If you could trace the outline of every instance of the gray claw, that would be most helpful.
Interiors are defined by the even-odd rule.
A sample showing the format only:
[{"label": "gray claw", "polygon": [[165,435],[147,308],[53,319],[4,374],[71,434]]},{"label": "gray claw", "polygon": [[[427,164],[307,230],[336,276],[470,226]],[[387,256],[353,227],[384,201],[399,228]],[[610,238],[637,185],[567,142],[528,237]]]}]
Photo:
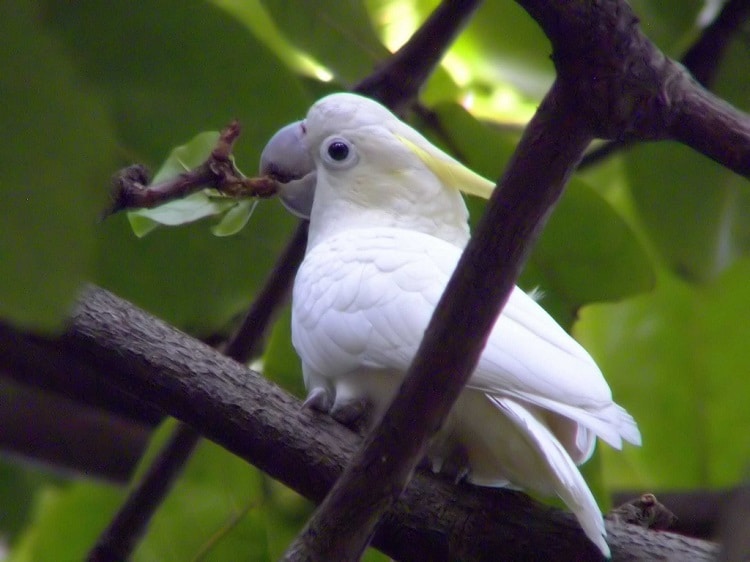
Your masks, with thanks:
[{"label": "gray claw", "polygon": [[307,408],[326,413],[330,411],[332,406],[331,399],[328,392],[323,387],[316,387],[311,389],[307,397],[303,403],[302,407]]}]

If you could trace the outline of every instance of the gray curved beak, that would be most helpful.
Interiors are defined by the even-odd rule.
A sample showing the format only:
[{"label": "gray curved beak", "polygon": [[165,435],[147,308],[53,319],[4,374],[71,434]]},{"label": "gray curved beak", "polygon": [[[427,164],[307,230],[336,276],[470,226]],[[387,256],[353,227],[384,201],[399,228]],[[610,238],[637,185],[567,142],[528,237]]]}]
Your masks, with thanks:
[{"label": "gray curved beak", "polygon": [[314,196],[316,180],[315,165],[305,143],[302,122],[299,121],[288,125],[279,130],[269,141],[262,152],[260,160],[260,175],[270,175],[280,183],[279,196],[284,206],[293,214],[302,218],[309,218],[311,212]]}]

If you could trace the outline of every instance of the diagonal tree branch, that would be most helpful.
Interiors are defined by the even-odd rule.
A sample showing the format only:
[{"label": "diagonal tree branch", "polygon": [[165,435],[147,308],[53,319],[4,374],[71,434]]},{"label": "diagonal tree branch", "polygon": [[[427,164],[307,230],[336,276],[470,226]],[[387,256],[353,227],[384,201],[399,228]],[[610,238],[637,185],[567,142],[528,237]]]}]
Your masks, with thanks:
[{"label": "diagonal tree branch", "polygon": [[[99,385],[121,396],[139,396],[151,409],[177,418],[315,502],[322,499],[357,446],[359,437],[327,416],[301,407],[300,402],[252,371],[102,289],[91,288],[83,293],[65,335],[49,340],[12,330],[20,350],[34,349],[37,358],[53,359],[65,372],[84,369],[97,374]],[[532,552],[537,559],[572,560],[598,560],[571,514],[538,504],[521,493],[462,485],[420,472],[382,521],[374,537],[374,545],[398,560],[496,560],[500,552],[505,559],[527,559]],[[712,560],[718,547],[706,542],[614,522],[606,522],[615,560],[640,560],[668,556],[672,559]]]},{"label": "diagonal tree branch", "polygon": [[[704,88],[679,64],[665,56],[639,29],[635,15],[624,0],[598,0],[591,3],[562,5],[538,0],[517,0],[537,21],[553,43],[553,56],[560,78],[564,79],[572,95],[586,101],[586,108],[576,107],[578,113],[585,115],[596,136],[603,139],[676,140],[705,155],[742,176],[750,177],[750,116],[739,111]],[[611,31],[610,35],[599,33],[597,23]]]},{"label": "diagonal tree branch", "polygon": [[128,496],[110,523],[100,536],[87,557],[88,562],[115,562],[129,559],[137,543],[141,539],[150,520],[170,490],[200,440],[200,433],[187,424],[179,424],[162,450],[150,466],[142,479]]}]

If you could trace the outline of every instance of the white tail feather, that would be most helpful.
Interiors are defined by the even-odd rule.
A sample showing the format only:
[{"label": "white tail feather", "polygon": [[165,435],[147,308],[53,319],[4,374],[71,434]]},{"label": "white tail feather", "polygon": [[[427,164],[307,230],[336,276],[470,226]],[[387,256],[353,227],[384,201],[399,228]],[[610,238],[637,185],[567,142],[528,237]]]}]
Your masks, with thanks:
[{"label": "white tail feather", "polygon": [[605,540],[606,533],[602,515],[592,494],[576,465],[552,432],[521,404],[511,399],[492,396],[491,400],[526,436],[530,443],[542,458],[548,470],[553,489],[575,515],[588,538],[597,546],[606,557],[610,557],[610,550]]}]

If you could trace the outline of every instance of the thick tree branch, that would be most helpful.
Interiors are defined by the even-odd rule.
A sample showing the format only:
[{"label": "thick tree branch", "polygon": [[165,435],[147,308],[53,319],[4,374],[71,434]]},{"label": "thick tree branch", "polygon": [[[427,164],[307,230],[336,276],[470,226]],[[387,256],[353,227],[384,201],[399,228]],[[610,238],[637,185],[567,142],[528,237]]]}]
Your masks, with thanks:
[{"label": "thick tree branch", "polygon": [[[327,416],[302,408],[299,402],[247,368],[101,289],[91,288],[83,294],[66,335],[50,341],[16,332],[17,341],[33,340],[38,357],[64,358],[63,367],[88,365],[90,372],[99,374],[99,384],[119,395],[139,396],[149,407],[179,419],[312,500],[321,501],[357,445],[359,437]],[[375,546],[399,560],[496,560],[499,552],[506,559],[597,560],[600,554],[587,541],[571,514],[540,505],[520,493],[455,484],[429,474],[417,474],[401,498],[383,518],[374,539]],[[711,560],[718,550],[714,544],[608,521],[607,526],[615,560],[645,560],[667,555],[672,559]]]},{"label": "thick tree branch", "polygon": [[[682,88],[676,86],[672,93],[672,102],[674,106],[674,114],[667,128],[669,137],[690,147],[746,178],[750,179],[750,116],[737,110],[727,103],[691,81]],[[687,80],[687,76],[681,76],[683,81]]]},{"label": "thick tree branch", "polygon": [[139,397],[124,393],[118,388],[102,383],[102,374],[98,372],[95,367],[62,350],[58,351],[50,347],[44,338],[30,334],[24,334],[0,320],[0,373],[4,376],[23,384],[61,395],[70,399],[152,427],[161,422],[164,414],[147,404]]},{"label": "thick tree branch", "polygon": [[[705,28],[698,39],[683,56],[679,62],[689,71],[698,82],[706,88],[711,88],[717,73],[726,48],[744,23],[750,16],[750,3],[746,0],[729,0],[722,8],[719,14],[712,23]],[[578,167],[582,169],[598,162],[616,152],[636,144],[637,139],[620,139],[608,142],[586,154]]]},{"label": "thick tree branch", "polygon": [[[155,512],[172,487],[192,453],[200,441],[200,432],[185,423],[178,425],[166,446],[159,454],[95,544],[88,557],[89,562],[115,562],[129,558]],[[307,224],[301,222],[266,280],[236,333],[227,344],[223,354],[243,364],[262,350],[262,339],[276,314],[287,300],[295,273],[303,257],[307,238]]]}]

